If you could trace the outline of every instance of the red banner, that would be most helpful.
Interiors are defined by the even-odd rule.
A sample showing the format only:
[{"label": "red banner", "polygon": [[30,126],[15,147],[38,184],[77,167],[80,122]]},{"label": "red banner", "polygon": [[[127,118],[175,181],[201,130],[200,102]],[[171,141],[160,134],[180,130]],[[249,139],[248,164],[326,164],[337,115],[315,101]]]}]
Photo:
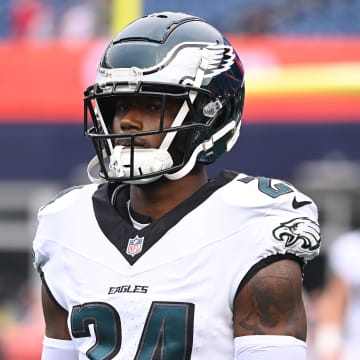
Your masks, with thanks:
[{"label": "red banner", "polygon": [[[246,71],[246,99],[244,121],[251,123],[267,122],[271,123],[286,122],[360,122],[360,37],[340,38],[258,37],[245,37],[234,35],[227,37],[237,50],[244,63]],[[41,123],[68,123],[81,122],[83,114],[82,99],[84,89],[94,81],[97,63],[106,45],[106,40],[101,39],[85,42],[10,42],[0,43],[0,65],[3,70],[1,78],[0,123]]]}]

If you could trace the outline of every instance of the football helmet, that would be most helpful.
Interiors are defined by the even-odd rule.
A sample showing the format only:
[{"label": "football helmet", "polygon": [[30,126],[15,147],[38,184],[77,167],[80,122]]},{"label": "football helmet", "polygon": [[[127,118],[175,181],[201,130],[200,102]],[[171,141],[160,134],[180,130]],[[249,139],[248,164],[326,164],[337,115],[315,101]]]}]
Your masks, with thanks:
[{"label": "football helmet", "polygon": [[[171,180],[179,179],[189,173],[197,163],[211,164],[222,154],[232,148],[238,138],[245,96],[244,68],[235,50],[220,32],[201,18],[182,13],[162,12],[148,15],[134,21],[117,34],[109,44],[98,66],[95,83],[84,91],[84,132],[92,141],[97,155],[88,164],[88,176],[93,182],[106,181],[120,181],[129,183],[142,184],[154,181],[163,176]],[[140,103],[142,96],[156,97],[162,102],[158,128],[151,131],[135,131],[116,134],[111,131],[115,112],[116,98],[135,95]],[[162,144],[156,149],[137,148],[135,139],[151,134],[163,134]],[[170,127],[164,127],[163,120],[166,103],[170,99],[179,99],[179,109]]]}]

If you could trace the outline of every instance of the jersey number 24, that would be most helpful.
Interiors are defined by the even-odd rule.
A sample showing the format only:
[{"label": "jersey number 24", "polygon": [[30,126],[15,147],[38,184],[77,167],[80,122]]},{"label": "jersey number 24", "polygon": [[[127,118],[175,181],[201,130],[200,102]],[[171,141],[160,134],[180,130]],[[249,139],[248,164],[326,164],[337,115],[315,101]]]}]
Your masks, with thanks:
[{"label": "jersey number 24", "polygon": [[[153,302],[148,313],[134,360],[153,360],[157,359],[168,360],[189,360],[191,356],[193,337],[194,304],[181,302]],[[91,336],[89,326],[93,324],[96,338],[96,342],[86,353],[87,357],[92,360],[108,360],[113,359],[120,350],[122,345],[122,339],[121,320],[119,315],[115,308],[108,303],[98,302],[91,302],[73,307],[70,320],[72,333],[75,338],[79,338]]]}]

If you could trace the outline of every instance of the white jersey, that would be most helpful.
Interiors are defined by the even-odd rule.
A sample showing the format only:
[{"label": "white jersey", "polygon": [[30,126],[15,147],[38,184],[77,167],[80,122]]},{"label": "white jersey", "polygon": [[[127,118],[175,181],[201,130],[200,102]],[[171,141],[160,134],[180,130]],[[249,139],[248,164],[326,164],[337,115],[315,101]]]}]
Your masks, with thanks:
[{"label": "white jersey", "polygon": [[[224,172],[162,218],[138,231],[111,203],[112,191],[110,184],[84,186],[67,192],[39,211],[39,225],[34,244],[35,264],[56,301],[69,313],[68,327],[81,359],[131,359],[196,360],[205,359],[220,360],[233,359],[234,354],[232,314],[234,299],[239,287],[254,271],[279,258],[295,258],[305,262],[318,254],[320,243],[316,207],[310,198],[296,190],[292,185],[273,179],[251,177],[247,175]],[[125,186],[117,192],[115,203],[125,205],[128,198],[128,190]]]}]

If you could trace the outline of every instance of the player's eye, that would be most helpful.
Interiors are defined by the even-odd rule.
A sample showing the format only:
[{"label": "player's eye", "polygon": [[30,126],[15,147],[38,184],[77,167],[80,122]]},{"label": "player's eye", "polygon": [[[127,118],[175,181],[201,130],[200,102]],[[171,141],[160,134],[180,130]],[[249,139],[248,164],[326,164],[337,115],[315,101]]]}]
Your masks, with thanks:
[{"label": "player's eye", "polygon": [[127,103],[123,102],[117,102],[116,105],[116,112],[123,112],[127,110],[128,110],[129,106]]},{"label": "player's eye", "polygon": [[148,105],[148,109],[153,112],[159,112],[161,108],[161,103],[158,101],[153,101],[155,102],[150,102]]}]

